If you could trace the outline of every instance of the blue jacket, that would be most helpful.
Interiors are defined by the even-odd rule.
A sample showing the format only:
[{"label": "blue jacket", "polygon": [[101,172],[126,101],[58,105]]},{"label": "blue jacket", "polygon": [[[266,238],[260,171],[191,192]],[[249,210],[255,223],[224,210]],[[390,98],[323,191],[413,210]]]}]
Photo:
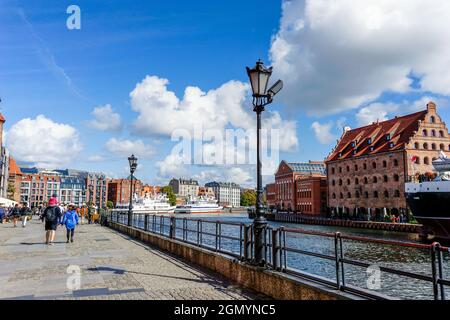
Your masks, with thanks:
[{"label": "blue jacket", "polygon": [[76,211],[74,210],[70,210],[72,211],[67,211],[64,215],[61,223],[63,226],[64,224],[67,229],[74,229],[75,227],[78,223],[78,215]]}]

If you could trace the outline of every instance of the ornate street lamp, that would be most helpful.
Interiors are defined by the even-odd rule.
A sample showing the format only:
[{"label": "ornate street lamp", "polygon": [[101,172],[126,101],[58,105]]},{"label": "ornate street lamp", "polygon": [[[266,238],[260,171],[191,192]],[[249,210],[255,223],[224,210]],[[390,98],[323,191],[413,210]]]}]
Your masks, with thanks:
[{"label": "ornate street lamp", "polygon": [[260,148],[261,114],[265,110],[265,106],[273,102],[273,98],[283,87],[283,83],[280,79],[271,87],[267,90],[268,85],[272,72],[272,67],[266,68],[261,60],[258,60],[255,67],[251,69],[247,67],[247,71],[250,81],[252,87],[254,112],[257,114],[257,192],[256,213],[253,225],[254,229],[254,254],[255,252],[254,262],[256,265],[263,266],[265,265],[264,256],[264,236],[267,223],[263,206],[262,195],[263,197],[262,180],[262,175],[261,170],[262,168],[260,156],[261,155]]},{"label": "ornate street lamp", "polygon": [[128,215],[128,226],[132,226],[133,206],[133,186],[134,172],[136,171],[137,167],[137,160],[138,160],[134,155],[130,155],[132,156],[128,158],[130,169],[130,177],[131,181],[130,186],[130,197]]}]

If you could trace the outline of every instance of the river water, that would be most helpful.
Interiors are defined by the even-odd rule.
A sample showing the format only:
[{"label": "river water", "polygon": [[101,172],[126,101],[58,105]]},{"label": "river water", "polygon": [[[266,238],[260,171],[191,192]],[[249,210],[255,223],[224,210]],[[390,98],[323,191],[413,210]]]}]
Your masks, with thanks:
[{"label": "river water", "polygon": [[[432,274],[430,252],[426,250],[360,242],[347,240],[343,240],[344,256],[349,259],[366,262],[376,266],[383,266],[418,273],[429,276]],[[380,272],[379,289],[373,290],[397,298],[406,299],[433,299],[432,283],[396,275]],[[339,232],[343,234],[363,236],[372,238],[393,240],[418,243],[417,237],[412,234],[399,233],[375,230],[356,229],[328,226],[303,225],[287,223],[269,222],[269,226],[276,227],[300,228],[306,230],[312,230],[326,232]],[[333,261],[291,253],[287,253],[287,265],[291,268],[335,280],[335,265]],[[302,234],[289,234],[286,241],[289,247],[330,255],[334,255],[334,239]],[[345,265],[345,276],[346,284],[351,284],[366,289],[374,283],[366,269],[360,267]],[[193,215],[188,217],[214,221],[233,222],[250,224],[252,222],[246,214],[223,214],[219,215]],[[222,225],[222,234],[235,236],[239,236],[239,227]],[[239,241],[223,240],[221,248],[229,247],[230,251],[239,252]],[[450,259],[447,252],[444,256],[444,274],[446,279],[450,279]],[[214,224],[204,224],[203,229],[214,233]],[[210,237],[211,244],[215,237]],[[190,228],[195,229],[194,222]],[[193,234],[189,238],[194,241]],[[450,297],[448,292],[446,298]],[[450,291],[450,287],[446,290]]]}]

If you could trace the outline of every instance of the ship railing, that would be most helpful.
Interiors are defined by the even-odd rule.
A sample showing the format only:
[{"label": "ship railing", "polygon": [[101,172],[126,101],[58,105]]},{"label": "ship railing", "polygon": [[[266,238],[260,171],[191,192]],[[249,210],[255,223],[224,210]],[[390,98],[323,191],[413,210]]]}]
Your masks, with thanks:
[{"label": "ship railing", "polygon": [[[416,285],[420,282],[428,284],[430,292],[423,295],[423,299],[446,300],[446,288],[450,285],[450,281],[447,277],[450,271],[450,266],[448,265],[450,249],[437,243],[429,244],[380,239],[349,235],[338,232],[334,233],[283,227],[275,228],[268,226],[264,229],[264,266],[268,269],[280,272],[319,283],[340,291],[352,293],[368,299],[394,299],[403,298],[401,290],[396,290],[397,298],[382,293],[383,281],[399,281],[399,279],[411,279],[411,285]],[[252,264],[254,260],[254,234],[252,224],[230,222],[164,215],[134,214],[132,225],[136,228],[232,257],[241,261]],[[410,250],[422,259],[420,266],[427,265],[428,271],[418,271],[404,263],[383,261],[386,246],[393,247],[397,251],[399,260]],[[120,224],[128,224],[128,213],[111,212],[109,219]],[[317,245],[324,241],[329,241],[329,246],[325,247]],[[309,243],[307,248],[302,243]],[[317,268],[310,268],[314,264]]]}]

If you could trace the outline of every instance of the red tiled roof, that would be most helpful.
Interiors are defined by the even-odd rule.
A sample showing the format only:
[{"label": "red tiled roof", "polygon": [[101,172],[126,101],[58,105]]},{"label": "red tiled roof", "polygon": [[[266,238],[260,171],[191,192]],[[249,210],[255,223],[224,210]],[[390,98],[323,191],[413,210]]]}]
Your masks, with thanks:
[{"label": "red tiled roof", "polygon": [[10,176],[11,174],[22,175],[22,173],[19,167],[13,157],[10,157],[9,160],[9,172]]},{"label": "red tiled roof", "polygon": [[[343,135],[335,148],[325,161],[333,161],[392,151],[402,150],[419,127],[418,120],[424,120],[427,110],[419,112],[377,123],[347,131]],[[386,139],[388,134],[390,134],[390,140]],[[373,140],[369,145],[369,138]],[[353,142],[357,142],[355,146],[352,145]],[[354,154],[355,149],[356,153]]]}]

